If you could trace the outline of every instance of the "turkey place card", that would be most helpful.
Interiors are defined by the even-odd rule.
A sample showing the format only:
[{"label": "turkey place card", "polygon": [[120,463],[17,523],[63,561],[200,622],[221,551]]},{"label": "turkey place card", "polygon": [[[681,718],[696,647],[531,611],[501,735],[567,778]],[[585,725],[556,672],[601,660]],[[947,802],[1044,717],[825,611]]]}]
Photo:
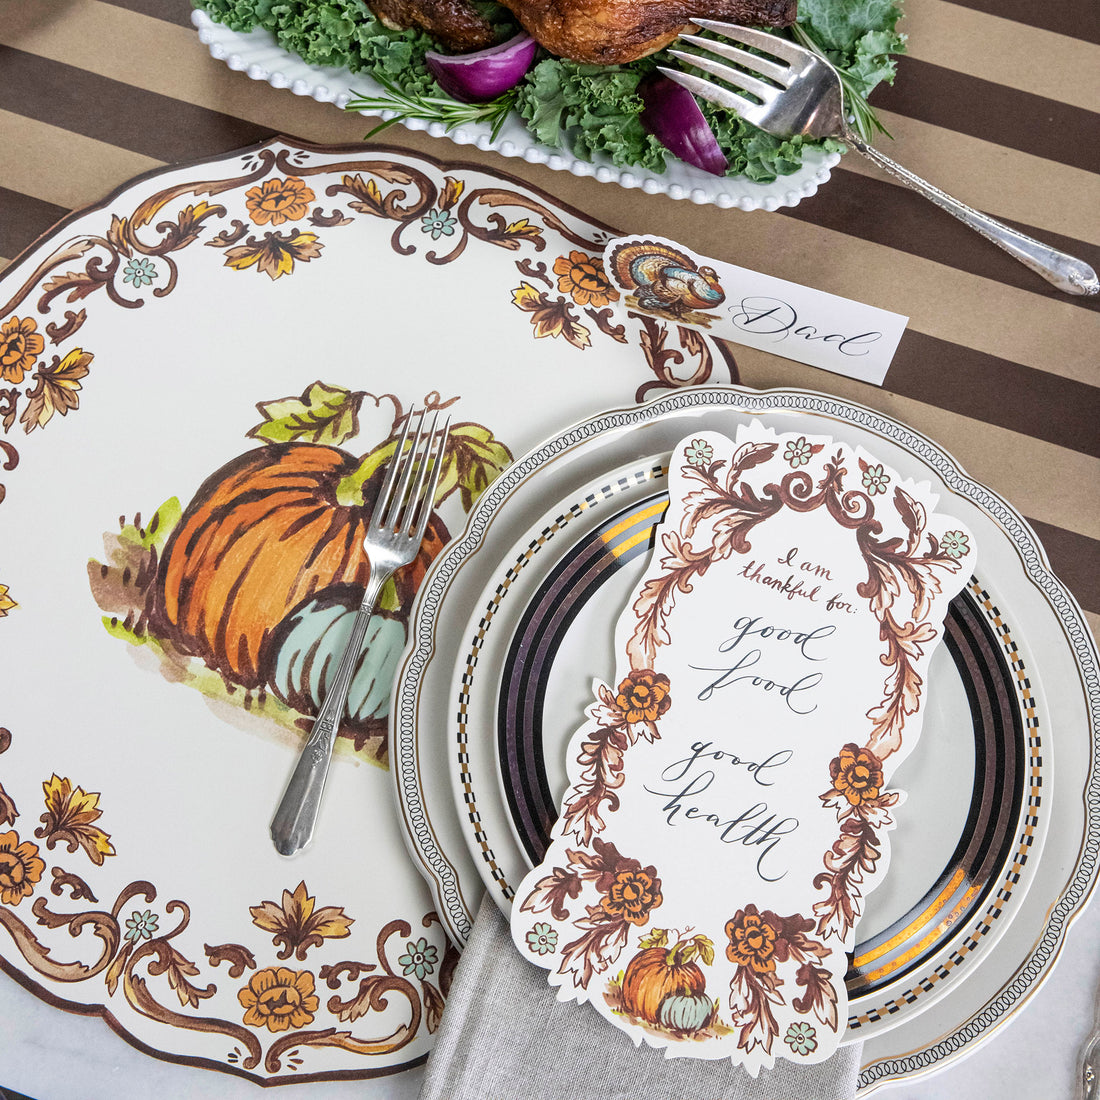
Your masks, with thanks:
[{"label": "turkey place card", "polygon": [[522,881],[512,911],[513,940],[531,962],[546,969],[560,999],[587,1002],[636,1041],[665,1047],[667,1055],[733,1059],[754,1075],[780,1057],[813,1064],[829,1057],[844,1036],[848,1008],[844,977],[866,895],[881,879],[889,860],[887,836],[903,796],[889,780],[918,738],[929,663],[949,602],[973,571],[974,540],[960,522],[935,510],[938,498],[864,451],[823,436],[778,433],[756,422],[739,427],[736,439],[705,431],[681,441],[670,460],[670,505],[644,574],[615,628],[615,680],[593,683],[593,699],[568,748],[569,785],[545,860]]},{"label": "turkey place card", "polygon": [[604,267],[608,278],[620,292],[619,307],[704,331],[722,338],[872,384],[882,384],[907,322],[907,317],[741,267],[693,255],[681,245],[659,237],[615,238],[604,246]]}]

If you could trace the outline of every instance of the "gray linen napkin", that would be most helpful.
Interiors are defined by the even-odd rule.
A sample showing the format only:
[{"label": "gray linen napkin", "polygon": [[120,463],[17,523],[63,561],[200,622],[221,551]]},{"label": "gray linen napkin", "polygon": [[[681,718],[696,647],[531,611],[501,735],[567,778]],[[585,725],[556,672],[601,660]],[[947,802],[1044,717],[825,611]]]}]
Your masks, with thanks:
[{"label": "gray linen napkin", "polygon": [[666,1059],[664,1052],[644,1044],[640,1048],[588,1006],[559,1002],[543,971],[526,962],[513,945],[506,921],[488,896],[482,902],[468,946],[458,964],[432,1054],[428,1060],[420,1100],[851,1100],[856,1091],[862,1044],[843,1045],[830,1060],[815,1066],[799,1066],[783,1059],[755,1080],[728,1061],[715,1062],[686,1058]]}]

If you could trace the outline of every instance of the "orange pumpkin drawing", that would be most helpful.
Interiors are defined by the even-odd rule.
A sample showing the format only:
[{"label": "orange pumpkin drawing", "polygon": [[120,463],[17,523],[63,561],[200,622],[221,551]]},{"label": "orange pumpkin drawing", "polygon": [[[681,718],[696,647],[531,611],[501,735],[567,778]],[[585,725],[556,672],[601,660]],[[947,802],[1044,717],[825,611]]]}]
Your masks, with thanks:
[{"label": "orange pumpkin drawing", "polygon": [[[155,628],[182,651],[202,658],[206,664],[245,688],[258,688],[267,676],[261,656],[267,639],[290,611],[321,590],[340,583],[364,587],[371,568],[362,544],[370,514],[369,505],[345,505],[336,498],[341,481],[357,469],[360,459],[337,448],[311,443],[268,444],[229,461],[201,485],[166,544],[158,571],[153,613]],[[406,609],[428,565],[449,535],[435,516],[417,559],[394,576],[399,604]],[[367,484],[363,498],[372,500],[378,486]]]},{"label": "orange pumpkin drawing", "polygon": [[680,957],[678,944],[670,949],[663,946],[647,947],[632,958],[624,971],[621,988],[622,1007],[631,1014],[652,1024],[658,1024],[661,1005],[668,996],[689,995],[702,995],[705,991],[705,976],[700,967],[691,961],[683,961]]}]

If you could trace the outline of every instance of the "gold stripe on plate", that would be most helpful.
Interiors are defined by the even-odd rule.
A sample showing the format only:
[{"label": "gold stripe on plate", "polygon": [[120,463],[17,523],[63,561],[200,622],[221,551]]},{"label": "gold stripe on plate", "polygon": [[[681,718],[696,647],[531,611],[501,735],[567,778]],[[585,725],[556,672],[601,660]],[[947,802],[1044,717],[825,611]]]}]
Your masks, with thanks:
[{"label": "gold stripe on plate", "polygon": [[[662,500],[646,508],[627,517],[618,524],[601,535],[601,539],[607,544],[611,543],[627,530],[639,523],[659,516],[666,509],[667,502]],[[642,535],[648,536],[649,528]],[[616,554],[622,551],[616,550]]]}]

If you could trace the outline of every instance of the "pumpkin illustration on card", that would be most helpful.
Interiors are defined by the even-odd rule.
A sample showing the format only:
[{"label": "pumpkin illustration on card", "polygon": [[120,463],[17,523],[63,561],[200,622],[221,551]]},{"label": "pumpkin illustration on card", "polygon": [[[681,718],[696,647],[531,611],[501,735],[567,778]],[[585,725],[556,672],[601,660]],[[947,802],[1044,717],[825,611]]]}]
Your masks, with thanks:
[{"label": "pumpkin illustration on card", "polygon": [[824,436],[781,434],[755,421],[738,426],[736,439],[707,431],[684,438],[672,454],[669,473],[670,504],[644,572],[615,626],[615,681],[593,680],[591,702],[567,749],[568,785],[546,854],[518,888],[511,918],[514,941],[531,963],[544,968],[560,999],[585,1002],[635,1040],[665,1048],[667,1055],[733,1060],[755,1076],[780,1058],[813,1064],[829,1057],[843,1040],[848,1011],[844,976],[867,894],[881,882],[890,864],[889,832],[904,809],[904,794],[889,784],[900,761],[918,748],[929,660],[941,637],[948,603],[971,575],[976,553],[969,530],[938,508],[938,498],[866,451]]},{"label": "pumpkin illustration on card", "polygon": [[[263,420],[246,432],[256,445],[221,462],[184,503],[172,496],[143,521],[140,512],[105,536],[105,560],[89,562],[89,580],[109,633],[152,654],[165,677],[190,685],[211,698],[269,720],[270,731],[308,730],[324,699],[349,636],[371,567],[363,543],[373,502],[409,414],[396,395],[372,395],[316,381],[298,396],[257,403]],[[341,731],[344,743],[373,762],[385,764],[390,694],[415,592],[430,562],[450,537],[446,514],[455,524],[512,456],[509,449],[480,424],[463,422],[453,425],[423,545],[413,563],[397,571],[382,589],[351,686]],[[371,419],[381,436],[361,451],[361,411],[368,399],[374,410],[388,410]],[[429,409],[454,406],[435,393],[426,403]]]}]

